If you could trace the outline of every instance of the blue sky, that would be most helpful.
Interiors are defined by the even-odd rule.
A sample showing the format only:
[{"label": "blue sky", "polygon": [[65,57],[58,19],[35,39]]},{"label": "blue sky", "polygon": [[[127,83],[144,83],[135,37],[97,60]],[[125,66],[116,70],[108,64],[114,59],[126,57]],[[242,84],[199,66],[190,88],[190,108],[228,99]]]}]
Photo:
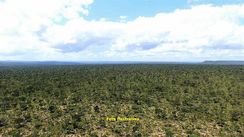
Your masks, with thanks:
[{"label": "blue sky", "polygon": [[74,0],[70,1],[66,0],[24,0],[20,1],[16,0],[0,0],[0,60],[35,60],[80,61],[185,61],[222,60],[244,60],[244,0]]},{"label": "blue sky", "polygon": [[239,4],[243,3],[243,0],[96,0],[93,4],[89,6],[89,14],[86,18],[90,20],[98,20],[102,18],[106,18],[107,20],[111,20],[115,21],[119,20],[120,15],[121,16],[127,16],[127,20],[132,20],[140,16],[144,16],[148,17],[156,15],[157,13],[168,12],[172,12],[177,9],[184,9],[189,8],[194,5],[205,4],[219,5],[232,4]]},{"label": "blue sky", "polygon": [[89,16],[87,16],[87,19],[91,20],[96,19],[105,18],[109,20],[114,20],[114,21],[118,20],[120,16],[127,16],[128,20],[132,20],[140,16],[144,16],[149,17],[161,12],[171,12],[179,8],[189,8],[190,5],[184,0],[97,0],[90,6],[89,11]]}]

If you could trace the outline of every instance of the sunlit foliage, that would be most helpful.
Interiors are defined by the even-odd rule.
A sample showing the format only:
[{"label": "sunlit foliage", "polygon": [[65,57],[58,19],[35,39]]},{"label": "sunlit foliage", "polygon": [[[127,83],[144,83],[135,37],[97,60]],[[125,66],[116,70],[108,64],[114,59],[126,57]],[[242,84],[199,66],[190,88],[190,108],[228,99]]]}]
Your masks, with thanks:
[{"label": "sunlit foliage", "polygon": [[[244,135],[244,66],[186,65],[141,65],[101,65],[39,66],[22,66],[0,67],[0,136],[64,136],[69,135],[92,136],[129,136],[133,137],[148,136],[188,136],[192,137],[205,136],[234,136],[236,137]],[[134,117],[141,119],[138,121],[108,121],[104,119],[107,117]]]}]

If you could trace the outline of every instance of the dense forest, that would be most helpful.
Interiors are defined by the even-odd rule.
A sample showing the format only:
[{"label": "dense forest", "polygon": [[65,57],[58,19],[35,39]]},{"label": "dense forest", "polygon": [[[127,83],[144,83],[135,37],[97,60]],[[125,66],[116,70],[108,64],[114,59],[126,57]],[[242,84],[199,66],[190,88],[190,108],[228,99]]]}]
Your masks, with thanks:
[{"label": "dense forest", "polygon": [[[139,137],[158,137],[162,136],[173,137],[199,137],[204,136],[208,137],[212,136],[227,137],[244,137],[244,66],[239,65],[178,65],[154,64],[146,65],[141,64],[111,65],[57,65],[33,66],[29,65],[25,66],[0,66],[0,136],[28,136],[32,137],[43,136],[77,136],[106,137],[110,136]],[[135,121],[111,121],[106,118],[131,117],[140,119]]]}]

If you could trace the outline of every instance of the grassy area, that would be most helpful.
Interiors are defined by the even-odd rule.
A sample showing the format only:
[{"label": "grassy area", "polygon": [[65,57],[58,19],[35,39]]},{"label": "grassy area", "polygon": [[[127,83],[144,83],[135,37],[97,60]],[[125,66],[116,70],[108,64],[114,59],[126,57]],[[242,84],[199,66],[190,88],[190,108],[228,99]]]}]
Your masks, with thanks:
[{"label": "grassy area", "polygon": [[[141,65],[76,65],[64,66],[60,65],[52,66],[24,66],[0,67],[0,136],[66,136],[70,135],[85,136],[126,136],[130,137],[151,136],[180,136],[178,137],[187,136],[191,137],[206,136],[227,136],[240,137],[244,135],[244,66],[192,65]],[[126,118],[135,118],[138,120],[118,120],[117,117]]]}]

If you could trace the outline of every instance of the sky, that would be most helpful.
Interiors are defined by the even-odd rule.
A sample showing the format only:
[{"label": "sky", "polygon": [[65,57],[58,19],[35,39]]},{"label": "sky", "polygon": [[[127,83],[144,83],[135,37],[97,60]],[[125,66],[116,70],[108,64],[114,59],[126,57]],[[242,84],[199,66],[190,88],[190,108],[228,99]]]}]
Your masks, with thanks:
[{"label": "sky", "polygon": [[0,0],[0,60],[25,61],[163,61],[192,62],[208,60],[244,60],[244,0],[20,0]]}]

